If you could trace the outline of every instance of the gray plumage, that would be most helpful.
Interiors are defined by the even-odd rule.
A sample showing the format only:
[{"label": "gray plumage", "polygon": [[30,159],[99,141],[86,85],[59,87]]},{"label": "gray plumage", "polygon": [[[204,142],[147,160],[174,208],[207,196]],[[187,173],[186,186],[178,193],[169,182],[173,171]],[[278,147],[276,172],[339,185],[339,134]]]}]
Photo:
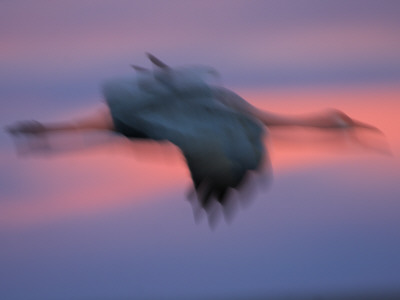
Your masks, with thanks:
[{"label": "gray plumage", "polygon": [[217,75],[212,68],[198,67],[171,68],[150,54],[148,55],[154,66],[154,70],[133,66],[137,72],[137,78],[109,80],[102,85],[103,93],[110,110],[117,131],[131,138],[147,138],[155,140],[167,140],[179,147],[185,158],[191,173],[195,188],[203,206],[207,206],[211,198],[223,202],[228,188],[235,188],[239,186],[248,171],[260,168],[264,153],[262,125],[248,114],[224,103],[224,97],[231,97],[236,94],[228,90],[208,84],[207,77]]}]

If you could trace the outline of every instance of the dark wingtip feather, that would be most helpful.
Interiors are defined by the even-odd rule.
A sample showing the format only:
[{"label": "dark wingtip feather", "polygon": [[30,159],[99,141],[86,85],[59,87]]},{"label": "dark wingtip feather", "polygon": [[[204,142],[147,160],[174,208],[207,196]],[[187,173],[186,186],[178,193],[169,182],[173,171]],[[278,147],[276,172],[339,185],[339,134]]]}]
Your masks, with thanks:
[{"label": "dark wingtip feather", "polygon": [[146,54],[150,61],[155,65],[161,68],[169,68],[169,66],[160,60],[150,53],[146,52]]}]

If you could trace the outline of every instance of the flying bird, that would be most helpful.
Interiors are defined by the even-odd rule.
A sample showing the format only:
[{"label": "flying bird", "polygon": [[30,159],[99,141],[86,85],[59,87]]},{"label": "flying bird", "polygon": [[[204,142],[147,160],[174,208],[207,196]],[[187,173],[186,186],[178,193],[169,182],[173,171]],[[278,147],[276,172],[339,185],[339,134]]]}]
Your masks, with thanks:
[{"label": "flying bird", "polygon": [[361,128],[377,131],[376,127],[354,120],[339,110],[329,110],[325,112],[303,117],[289,117],[275,114],[256,108],[234,92],[217,84],[210,83],[218,74],[213,68],[198,66],[173,68],[151,54],[146,54],[153,65],[151,69],[132,65],[137,74],[136,79],[112,79],[102,83],[102,91],[108,108],[102,112],[74,122],[44,124],[34,121],[19,122],[7,128],[12,135],[27,135],[37,137],[43,137],[49,133],[71,131],[94,130],[105,130],[121,134],[131,139],[148,139],[158,141],[169,141],[180,149],[190,171],[195,193],[193,193],[200,208],[211,214],[211,207],[219,203],[224,207],[227,203],[229,191],[240,188],[249,173],[260,171],[268,160],[263,139],[267,128],[278,126],[291,126],[314,127],[324,129],[338,129]]}]

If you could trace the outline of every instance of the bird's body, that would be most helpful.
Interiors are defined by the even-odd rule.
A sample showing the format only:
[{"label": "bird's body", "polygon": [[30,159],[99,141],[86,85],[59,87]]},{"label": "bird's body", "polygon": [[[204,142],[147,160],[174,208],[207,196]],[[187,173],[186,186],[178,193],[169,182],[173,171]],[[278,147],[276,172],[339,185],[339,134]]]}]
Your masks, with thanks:
[{"label": "bird's body", "polygon": [[218,100],[217,96],[221,98],[221,90],[206,83],[202,76],[192,69],[175,70],[168,67],[167,74],[162,74],[163,70],[159,70],[153,77],[149,71],[139,72],[137,80],[129,79],[119,79],[108,81],[103,84],[103,94],[110,109],[115,128],[119,132],[131,138],[147,138],[155,140],[167,140],[179,147],[183,154],[189,167],[195,187],[203,191],[201,196],[206,203],[211,196],[222,200],[228,187],[237,187],[249,170],[255,170],[259,168],[263,158],[264,148],[262,140],[263,132],[262,126],[259,121],[242,111],[238,111]]}]

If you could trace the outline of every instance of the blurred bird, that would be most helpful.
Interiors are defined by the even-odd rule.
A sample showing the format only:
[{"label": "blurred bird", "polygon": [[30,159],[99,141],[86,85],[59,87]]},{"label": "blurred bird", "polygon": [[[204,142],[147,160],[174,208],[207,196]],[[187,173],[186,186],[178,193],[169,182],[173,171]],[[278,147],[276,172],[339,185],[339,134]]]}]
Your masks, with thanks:
[{"label": "blurred bird", "polygon": [[249,103],[232,91],[220,86],[208,82],[219,75],[214,69],[202,66],[173,68],[151,54],[147,55],[153,66],[153,70],[131,65],[137,72],[136,80],[128,79],[113,79],[103,83],[102,89],[108,108],[91,116],[74,122],[43,124],[35,121],[21,122],[7,128],[12,135],[43,137],[47,134],[53,132],[92,130],[104,130],[116,132],[132,139],[149,139],[159,141],[166,140],[179,147],[189,168],[194,186],[195,201],[193,205],[205,210],[209,216],[213,214],[213,207],[219,203],[228,208],[229,191],[240,187],[250,172],[262,171],[262,165],[269,165],[263,140],[265,127],[282,126],[293,126],[312,127],[324,129],[339,129],[362,128],[379,132],[375,127],[352,119],[339,110],[331,110],[313,115],[298,117],[287,117],[260,110]]}]

